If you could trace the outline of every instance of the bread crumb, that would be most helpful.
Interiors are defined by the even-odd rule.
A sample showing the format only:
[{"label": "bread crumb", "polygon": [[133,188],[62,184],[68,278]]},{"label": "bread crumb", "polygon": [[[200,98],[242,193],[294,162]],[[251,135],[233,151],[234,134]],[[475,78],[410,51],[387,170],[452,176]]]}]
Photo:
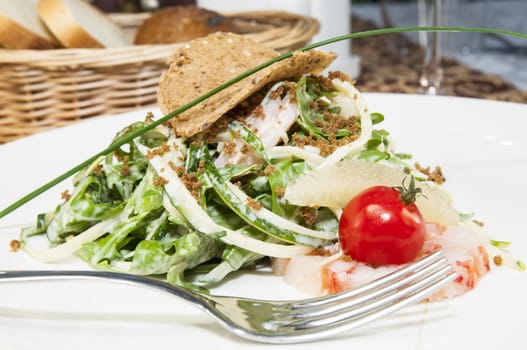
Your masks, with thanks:
[{"label": "bread crumb", "polygon": [[103,170],[103,166],[104,165],[100,164],[93,170],[93,174],[97,176],[103,175],[102,174]]},{"label": "bread crumb", "polygon": [[328,74],[328,78],[331,79],[329,80],[338,79],[342,81],[346,81],[353,85],[355,85],[356,81],[351,79],[347,74],[341,71],[331,71]]},{"label": "bread crumb", "polygon": [[154,116],[152,112],[147,112],[147,114],[145,118],[145,123],[147,124],[151,124],[153,122]]},{"label": "bread crumb", "polygon": [[474,219],[473,222],[477,225],[481,227],[485,226],[484,225],[484,222]]},{"label": "bread crumb", "polygon": [[315,208],[309,207],[302,207],[299,212],[299,215],[303,218],[305,222],[308,226],[312,226],[316,221],[317,217],[317,212]]},{"label": "bread crumb", "polygon": [[204,162],[202,159],[199,163],[199,168],[196,173],[190,173],[186,171],[185,167],[176,164],[171,161],[168,163],[171,169],[181,180],[185,186],[196,200],[199,200],[200,195],[200,191],[203,185],[203,184],[199,179],[199,174],[203,172]]},{"label": "bread crumb", "polygon": [[306,254],[306,255],[311,256],[317,256],[328,257],[332,255],[330,251],[324,248],[314,248],[313,250]]},{"label": "bread crumb", "polygon": [[264,175],[267,176],[271,175],[273,173],[277,170],[275,166],[270,164],[264,169]]},{"label": "bread crumb", "polygon": [[232,155],[236,153],[236,143],[234,142],[227,142],[223,144],[223,149],[222,151],[227,155]]},{"label": "bread crumb", "polygon": [[493,257],[493,261],[496,266],[501,266],[503,263],[503,258],[499,255]]},{"label": "bread crumb", "polygon": [[260,210],[263,206],[261,203],[257,201],[252,198],[248,198],[247,201],[247,205],[251,208],[256,210]]},{"label": "bread crumb", "polygon": [[9,244],[10,248],[10,252],[16,252],[20,249],[21,245],[20,241],[14,239],[12,240],[11,240]]},{"label": "bread crumb", "polygon": [[427,180],[432,181],[438,184],[442,184],[445,182],[445,178],[442,172],[442,170],[440,166],[436,166],[434,170],[432,172],[429,166],[425,168],[418,163],[416,161],[415,165],[415,168],[422,173],[427,176]]},{"label": "bread crumb", "polygon": [[123,165],[120,170],[120,175],[124,177],[126,177],[130,175],[131,174],[131,170],[129,166],[127,165]]},{"label": "bread crumb", "polygon": [[153,182],[155,186],[163,186],[167,184],[168,184],[168,180],[160,176],[159,176],[155,178]]},{"label": "bread crumb", "polygon": [[150,160],[151,159],[152,159],[156,156],[161,156],[170,151],[171,149],[170,145],[169,145],[165,142],[163,142],[160,146],[154,149],[148,151],[146,155],[146,158]]},{"label": "bread crumb", "polygon": [[67,189],[62,192],[61,193],[61,199],[65,200],[63,201],[68,201],[71,197],[70,193],[69,195],[69,190]]}]

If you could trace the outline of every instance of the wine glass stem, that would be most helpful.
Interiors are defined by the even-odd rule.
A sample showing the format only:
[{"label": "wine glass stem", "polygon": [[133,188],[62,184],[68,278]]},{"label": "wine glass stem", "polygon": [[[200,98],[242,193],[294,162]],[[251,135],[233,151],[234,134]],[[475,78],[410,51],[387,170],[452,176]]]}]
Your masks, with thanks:
[{"label": "wine glass stem", "polygon": [[[420,91],[429,94],[436,94],[440,92],[443,77],[441,63],[441,32],[432,32],[430,33],[425,33],[424,40],[424,56],[423,67],[419,81],[420,85]],[[442,11],[441,6],[441,0],[420,0],[420,8],[419,12],[421,17],[420,21],[422,25],[430,25],[430,18],[433,26],[440,26],[442,22],[441,15]]]}]

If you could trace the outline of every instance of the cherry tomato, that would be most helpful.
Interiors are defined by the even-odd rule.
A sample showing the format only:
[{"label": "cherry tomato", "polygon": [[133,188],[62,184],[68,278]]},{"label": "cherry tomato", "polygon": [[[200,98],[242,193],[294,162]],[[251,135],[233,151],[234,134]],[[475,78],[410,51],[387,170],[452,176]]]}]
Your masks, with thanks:
[{"label": "cherry tomato", "polygon": [[395,188],[384,186],[376,186],[365,190],[353,198],[346,206],[341,217],[339,225],[339,239],[342,250],[345,254],[358,261],[379,265],[406,263],[415,259],[423,247],[426,231],[426,226],[418,209],[413,201],[406,205],[401,198],[401,191]]}]

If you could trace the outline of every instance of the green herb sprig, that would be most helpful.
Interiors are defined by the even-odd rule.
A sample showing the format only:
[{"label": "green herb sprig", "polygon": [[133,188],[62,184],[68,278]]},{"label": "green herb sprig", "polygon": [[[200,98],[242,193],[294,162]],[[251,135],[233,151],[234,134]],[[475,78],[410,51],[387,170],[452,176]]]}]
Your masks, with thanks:
[{"label": "green herb sprig", "polygon": [[177,109],[157,120],[143,127],[128,134],[105,149],[92,156],[50,181],[19,199],[1,211],[0,212],[0,218],[4,217],[38,196],[80,171],[87,166],[100,157],[109,154],[135,138],[140,136],[173,118],[184,112],[230,86],[275,63],[291,57],[295,52],[302,51],[306,51],[328,45],[336,42],[361,38],[395,33],[414,32],[459,32],[490,33],[519,37],[527,40],[527,34],[507,30],[491,28],[465,27],[458,27],[410,26],[406,27],[383,28],[359,32],[335,37],[308,45],[302,48],[285,53],[252,68],[232,79],[220,85],[185,105]]}]

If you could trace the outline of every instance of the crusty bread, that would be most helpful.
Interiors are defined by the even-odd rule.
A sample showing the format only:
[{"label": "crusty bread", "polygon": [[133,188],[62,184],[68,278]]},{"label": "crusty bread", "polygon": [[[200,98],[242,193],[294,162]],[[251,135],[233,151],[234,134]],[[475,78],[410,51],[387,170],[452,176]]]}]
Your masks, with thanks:
[{"label": "crusty bread", "polygon": [[9,49],[49,49],[57,46],[51,34],[47,31],[45,27],[38,17],[37,8],[37,0],[29,0],[5,1],[0,1],[0,46]]},{"label": "crusty bread", "polygon": [[173,6],[160,9],[152,13],[150,17],[144,21],[138,29],[134,40],[135,44],[165,44],[189,41],[196,38],[205,36],[218,31],[229,32],[233,32],[235,27],[232,21],[216,12],[192,6]]},{"label": "crusty bread", "polygon": [[[180,48],[169,61],[169,68],[160,78],[158,94],[158,104],[162,112],[167,114],[208,92],[219,85],[235,77],[256,65],[263,63],[277,56],[277,52],[238,34],[218,32],[203,38],[199,38],[192,41]],[[269,83],[290,78],[296,78],[308,73],[316,74],[321,72],[336,58],[335,54],[313,50],[305,52],[296,52],[292,57],[274,64],[231,86],[178,116],[171,121],[172,126],[178,135],[191,136],[206,129],[227,112],[254,93]]]},{"label": "crusty bread", "polygon": [[105,48],[126,46],[130,44],[126,38],[118,25],[113,22],[102,12],[88,3],[82,0],[40,0],[38,7],[38,12],[41,18],[59,41],[67,48]]}]

